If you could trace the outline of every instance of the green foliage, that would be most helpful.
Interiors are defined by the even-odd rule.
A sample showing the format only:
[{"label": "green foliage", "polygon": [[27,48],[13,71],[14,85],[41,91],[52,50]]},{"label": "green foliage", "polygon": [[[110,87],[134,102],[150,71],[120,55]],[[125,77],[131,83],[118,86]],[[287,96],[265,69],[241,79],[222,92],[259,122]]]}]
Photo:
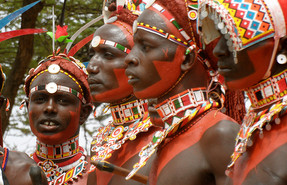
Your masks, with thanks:
[{"label": "green foliage", "polygon": [[[67,0],[66,5],[64,16],[64,25],[68,25],[68,32],[71,37],[80,27],[102,14],[102,0]],[[55,22],[56,25],[60,24],[61,15],[63,6],[63,1],[46,0],[42,0],[42,3],[44,3],[44,8],[40,13],[37,19],[36,28],[45,28],[49,31],[52,31],[52,8],[54,5],[56,19]],[[15,58],[17,51],[18,42],[18,38],[15,38],[0,42],[0,62],[4,67],[4,72],[8,75]],[[47,34],[44,33],[35,35],[34,42],[35,43],[33,60],[30,67],[35,67],[39,61],[52,53],[52,40]],[[4,18],[5,16],[22,7],[23,2],[20,0],[16,1],[8,0],[0,0],[0,19]],[[93,33],[97,28],[104,23],[100,21],[86,30],[75,40],[73,44],[75,44],[89,35]],[[13,30],[20,29],[21,22],[21,18],[19,16],[2,29],[2,31],[8,31]],[[81,49],[74,57],[82,61],[88,61],[88,44]]]}]

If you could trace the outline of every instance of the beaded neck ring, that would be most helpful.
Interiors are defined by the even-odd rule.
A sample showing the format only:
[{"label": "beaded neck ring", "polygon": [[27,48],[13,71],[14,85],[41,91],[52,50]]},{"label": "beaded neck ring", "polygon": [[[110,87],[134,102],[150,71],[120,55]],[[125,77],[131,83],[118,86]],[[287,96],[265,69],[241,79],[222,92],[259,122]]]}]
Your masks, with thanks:
[{"label": "beaded neck ring", "polygon": [[287,78],[287,68],[286,70],[263,81],[256,85],[245,90],[251,102],[251,106],[253,109],[257,109],[262,108],[278,101],[282,98],[287,94],[287,88],[286,90],[287,84],[286,80]]},{"label": "beaded neck ring", "polygon": [[102,44],[111,46],[116,48],[128,54],[129,54],[130,51],[131,50],[126,47],[118,43],[108,40],[101,39],[100,36],[95,36],[92,41],[91,44],[92,47],[95,48]]}]

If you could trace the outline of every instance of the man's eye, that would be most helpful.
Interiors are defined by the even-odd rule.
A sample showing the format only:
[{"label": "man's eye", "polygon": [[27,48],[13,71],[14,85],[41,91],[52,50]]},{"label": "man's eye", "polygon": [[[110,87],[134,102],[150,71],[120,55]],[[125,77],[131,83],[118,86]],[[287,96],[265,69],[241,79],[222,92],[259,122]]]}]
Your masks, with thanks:
[{"label": "man's eye", "polygon": [[108,59],[113,59],[115,57],[114,54],[113,54],[109,52],[105,52],[104,55],[105,58]]},{"label": "man's eye", "polygon": [[89,58],[93,58],[93,57],[96,53],[95,49],[94,48],[90,48],[89,52],[88,55],[89,53]]},{"label": "man's eye", "polygon": [[70,102],[66,99],[64,98],[60,98],[56,101],[60,104],[68,104]]},{"label": "man's eye", "polygon": [[150,51],[150,50],[152,47],[150,45],[146,44],[142,44],[142,50],[146,52]]},{"label": "man's eye", "polygon": [[41,103],[45,102],[45,98],[43,97],[37,97],[33,98],[33,101],[36,103]]}]

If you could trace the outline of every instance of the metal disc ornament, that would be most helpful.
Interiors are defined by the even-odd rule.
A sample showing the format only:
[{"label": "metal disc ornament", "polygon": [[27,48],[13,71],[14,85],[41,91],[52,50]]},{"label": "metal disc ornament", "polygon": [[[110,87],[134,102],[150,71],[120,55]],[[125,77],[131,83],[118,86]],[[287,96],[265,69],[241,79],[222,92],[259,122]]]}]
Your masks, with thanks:
[{"label": "metal disc ornament", "polygon": [[53,64],[48,67],[48,72],[52,74],[56,74],[59,73],[60,69],[60,66],[56,64]]},{"label": "metal disc ornament", "polygon": [[53,82],[50,82],[50,83],[46,85],[46,90],[51,94],[55,94],[53,93],[57,92],[57,84]]},{"label": "metal disc ornament", "polygon": [[100,36],[95,36],[92,41],[91,44],[92,47],[95,48],[99,45],[101,40]]}]

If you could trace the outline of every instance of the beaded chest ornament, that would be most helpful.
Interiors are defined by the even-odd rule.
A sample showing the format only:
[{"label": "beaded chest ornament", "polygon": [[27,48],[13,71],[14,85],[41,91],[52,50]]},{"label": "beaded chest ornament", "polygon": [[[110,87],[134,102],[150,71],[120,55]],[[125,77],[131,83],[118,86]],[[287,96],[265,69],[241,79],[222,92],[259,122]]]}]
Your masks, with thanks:
[{"label": "beaded chest ornament", "polygon": [[[112,155],[113,151],[117,150],[128,140],[132,140],[136,139],[136,135],[139,133],[148,131],[149,128],[152,124],[149,117],[147,115],[147,100],[136,100],[117,106],[111,107],[111,111],[114,119],[114,121],[108,125],[99,129],[97,134],[91,144],[92,146],[91,151],[96,153],[91,159],[95,161],[96,160],[104,160],[110,158]],[[127,126],[122,125],[129,123],[131,124]],[[124,117],[119,116],[123,112]],[[131,112],[137,113],[132,116]]]},{"label": "beaded chest ornament", "polygon": [[170,98],[155,107],[165,123],[165,128],[162,130],[155,133],[152,140],[149,144],[142,148],[139,154],[140,159],[139,162],[134,165],[132,170],[126,178],[127,180],[131,178],[141,168],[145,165],[147,161],[157,149],[160,145],[165,139],[167,137],[173,134],[181,129],[186,127],[187,125],[191,125],[196,124],[191,121],[201,115],[210,109],[219,107],[219,104],[216,102],[206,100],[205,96],[205,92],[206,88],[198,88],[194,89],[189,89],[181,93]]},{"label": "beaded chest ornament", "polygon": [[[85,160],[86,156],[83,154],[84,150],[78,144],[79,137],[78,135],[59,145],[48,145],[41,142],[37,140],[37,144],[36,151],[32,156],[33,159],[44,172],[50,185],[63,184],[65,185],[72,182],[82,176],[86,169],[87,162]],[[53,160],[67,159],[65,158],[71,158],[66,161],[59,163],[55,163]],[[40,158],[46,159],[43,162]]]},{"label": "beaded chest ornament", "polygon": [[[226,173],[228,174],[232,171],[232,167],[233,167],[236,161],[246,150],[248,146],[252,146],[253,144],[251,137],[258,129],[259,133],[259,137],[263,139],[263,131],[264,127],[267,131],[271,130],[271,122],[275,121],[275,124],[280,124],[280,117],[286,114],[287,108],[287,98],[286,94],[287,90],[286,80],[287,80],[286,74],[286,70],[246,90],[247,93],[252,103],[252,107],[248,112],[244,119],[236,139],[236,143],[234,151],[231,157],[232,159],[227,169]],[[257,113],[256,114],[255,110],[271,104],[274,104],[269,108],[267,108]]]}]

